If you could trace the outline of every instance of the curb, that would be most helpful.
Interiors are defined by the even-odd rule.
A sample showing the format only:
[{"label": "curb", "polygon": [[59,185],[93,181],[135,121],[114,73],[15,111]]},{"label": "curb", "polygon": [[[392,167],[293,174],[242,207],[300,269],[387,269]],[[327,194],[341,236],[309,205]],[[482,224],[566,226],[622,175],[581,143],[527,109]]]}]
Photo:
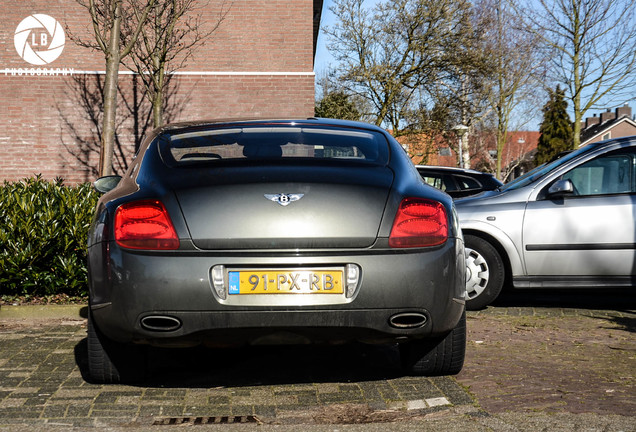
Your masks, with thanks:
[{"label": "curb", "polygon": [[5,319],[84,319],[87,315],[86,313],[87,305],[83,304],[75,305],[27,305],[13,306],[4,304],[0,309],[0,320]]}]

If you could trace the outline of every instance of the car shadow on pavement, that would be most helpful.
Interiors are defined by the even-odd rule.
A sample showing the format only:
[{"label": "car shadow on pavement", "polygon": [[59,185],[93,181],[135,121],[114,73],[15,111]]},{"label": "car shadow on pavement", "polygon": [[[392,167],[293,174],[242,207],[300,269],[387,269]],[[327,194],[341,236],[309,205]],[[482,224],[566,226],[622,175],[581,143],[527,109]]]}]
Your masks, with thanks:
[{"label": "car shadow on pavement", "polygon": [[515,290],[509,289],[503,292],[499,297],[489,308],[536,308],[562,310],[585,310],[587,315],[607,321],[609,328],[616,328],[631,332],[636,332],[636,291],[632,288],[615,289],[562,290]]},{"label": "car shadow on pavement", "polygon": [[[397,346],[369,345],[355,343],[335,346],[314,345],[251,346],[221,349],[201,347],[173,349],[150,347],[148,354],[148,378],[136,384],[146,387],[181,388],[239,387],[319,383],[338,383],[371,381],[391,379],[403,376]],[[87,379],[87,341],[84,339],[75,346],[75,359],[84,379]]]},{"label": "car shadow on pavement", "polygon": [[610,328],[623,330],[632,333],[636,332],[636,314],[632,314],[631,316],[625,316],[619,317],[620,316],[599,317],[596,318],[602,319],[608,322],[608,323],[612,325],[604,328]]},{"label": "car shadow on pavement", "polygon": [[636,309],[636,291],[632,288],[623,288],[619,289],[586,289],[582,290],[576,289],[565,290],[531,289],[523,290],[505,289],[490,307],[530,307],[599,310],[632,311]]}]

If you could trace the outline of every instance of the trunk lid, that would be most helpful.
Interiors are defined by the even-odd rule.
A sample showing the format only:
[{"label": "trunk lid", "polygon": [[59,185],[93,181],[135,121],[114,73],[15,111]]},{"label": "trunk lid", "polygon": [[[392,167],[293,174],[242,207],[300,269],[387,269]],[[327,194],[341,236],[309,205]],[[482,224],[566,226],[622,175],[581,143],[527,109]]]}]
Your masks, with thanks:
[{"label": "trunk lid", "polygon": [[198,186],[193,184],[178,185],[175,191],[194,244],[201,249],[210,250],[218,249],[307,248],[355,248],[368,247],[375,243],[394,175],[388,167],[340,167],[302,166],[237,167],[205,172],[196,177]]}]

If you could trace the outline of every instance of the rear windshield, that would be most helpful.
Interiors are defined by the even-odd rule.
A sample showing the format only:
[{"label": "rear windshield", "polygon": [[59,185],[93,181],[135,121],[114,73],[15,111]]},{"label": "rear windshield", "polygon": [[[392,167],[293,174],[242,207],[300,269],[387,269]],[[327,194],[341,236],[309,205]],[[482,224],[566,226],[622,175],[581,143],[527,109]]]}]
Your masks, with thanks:
[{"label": "rear windshield", "polygon": [[351,163],[361,163],[377,165],[387,165],[389,152],[387,139],[380,133],[366,130],[329,127],[263,126],[254,126],[190,129],[169,131],[160,138],[161,154],[169,165],[211,164],[233,161],[281,161],[294,159],[317,160]]}]

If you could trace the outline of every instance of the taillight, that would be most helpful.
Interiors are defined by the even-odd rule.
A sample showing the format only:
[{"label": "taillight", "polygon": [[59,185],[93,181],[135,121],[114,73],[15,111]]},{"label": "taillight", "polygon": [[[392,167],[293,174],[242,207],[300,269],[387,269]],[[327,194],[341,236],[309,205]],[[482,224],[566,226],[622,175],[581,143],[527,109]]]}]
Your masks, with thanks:
[{"label": "taillight", "polygon": [[153,250],[171,250],[179,248],[179,240],[169,216],[163,204],[156,200],[146,200],[124,204],[117,209],[114,222],[114,233],[117,244],[125,248]]},{"label": "taillight", "polygon": [[389,240],[389,246],[395,248],[422,247],[439,245],[445,242],[448,237],[448,226],[446,210],[442,204],[436,201],[418,198],[405,198],[401,202],[396,216],[393,225]]}]

